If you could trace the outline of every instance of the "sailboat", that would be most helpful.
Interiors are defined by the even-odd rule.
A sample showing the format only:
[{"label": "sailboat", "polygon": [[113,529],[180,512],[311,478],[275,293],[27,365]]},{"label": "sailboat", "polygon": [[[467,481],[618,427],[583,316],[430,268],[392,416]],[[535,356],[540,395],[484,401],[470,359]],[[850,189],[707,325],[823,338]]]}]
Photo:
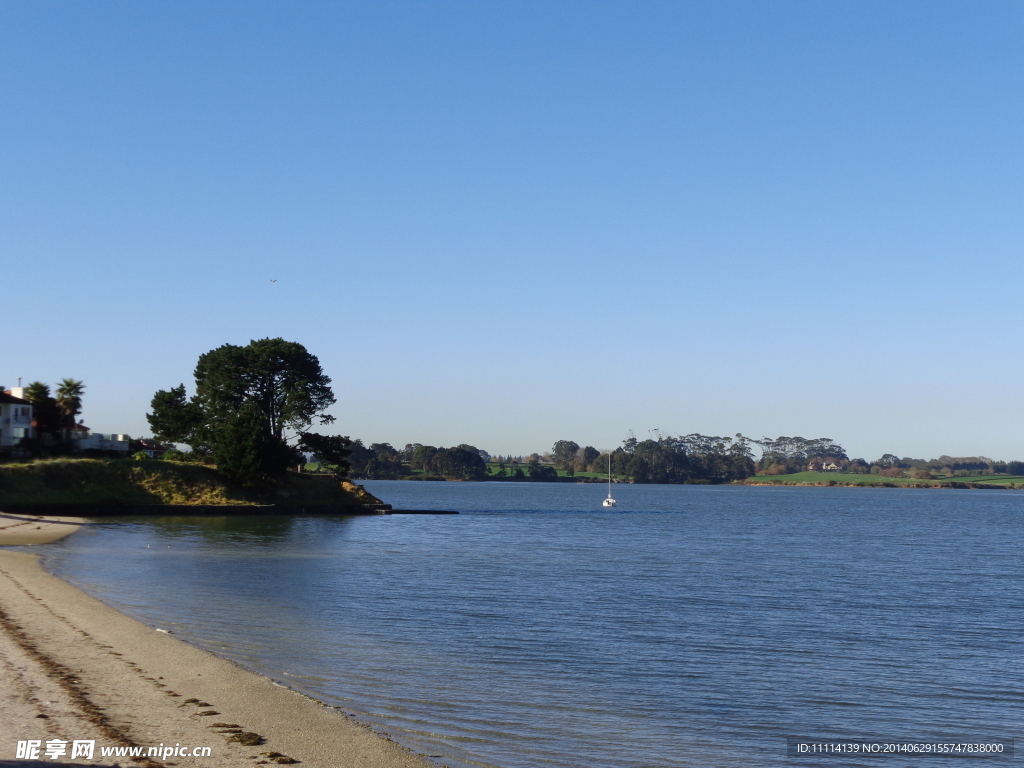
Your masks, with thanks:
[{"label": "sailboat", "polygon": [[608,459],[608,494],[607,498],[603,500],[602,505],[607,508],[614,507],[616,506],[616,500],[613,498],[611,490],[611,455],[609,452]]}]

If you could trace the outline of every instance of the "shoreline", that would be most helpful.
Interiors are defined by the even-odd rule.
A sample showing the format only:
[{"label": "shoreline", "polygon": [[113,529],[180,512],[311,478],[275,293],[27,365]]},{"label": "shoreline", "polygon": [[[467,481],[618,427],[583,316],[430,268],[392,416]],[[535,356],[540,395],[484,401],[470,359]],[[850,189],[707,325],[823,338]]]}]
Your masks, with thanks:
[{"label": "shoreline", "polygon": [[[223,768],[269,764],[300,764],[314,768],[437,768],[435,764],[379,734],[347,714],[127,616],[44,570],[39,553],[0,550],[0,686],[6,694],[0,701],[0,766],[71,765],[197,766]],[[52,542],[91,523],[82,519],[0,514],[0,547]],[[156,746],[210,747],[210,756],[100,757],[100,747],[142,747],[142,755]],[[72,740],[96,740],[94,759],[45,759],[45,742],[52,739],[66,740],[69,754]],[[32,761],[15,759],[18,740],[41,740],[40,754]]]},{"label": "shoreline", "polygon": [[[764,476],[757,475],[746,479],[718,482],[687,482],[655,483],[637,482],[619,479],[613,480],[613,485],[646,485],[720,487],[748,486],[757,487],[832,487],[929,489],[952,490],[1024,490],[1024,482],[1014,483],[998,483],[983,481],[973,481],[969,478],[962,480],[935,480],[930,482],[907,479],[902,482],[847,480],[769,480]],[[434,479],[426,480],[418,478],[407,478],[362,480],[366,482],[437,482],[482,483],[495,482],[534,485],[553,485],[564,484],[587,485],[607,482],[606,480],[594,481],[585,479],[559,478],[555,480],[536,480],[524,479],[454,480]]]},{"label": "shoreline", "polygon": [[0,512],[0,546],[34,545],[52,542],[71,534],[87,523],[83,517],[76,517]]}]

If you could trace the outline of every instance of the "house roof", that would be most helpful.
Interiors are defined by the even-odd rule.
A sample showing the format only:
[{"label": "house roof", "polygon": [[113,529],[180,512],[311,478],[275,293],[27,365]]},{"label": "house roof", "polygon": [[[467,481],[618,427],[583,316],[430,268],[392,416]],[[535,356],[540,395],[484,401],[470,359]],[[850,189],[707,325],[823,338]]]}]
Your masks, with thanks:
[{"label": "house roof", "polygon": [[173,450],[174,446],[171,444],[162,444],[153,439],[144,438],[140,438],[134,442],[137,442],[142,450]]},{"label": "house roof", "polygon": [[15,397],[5,392],[0,392],[0,403],[4,404],[23,405],[32,405],[30,401]]}]

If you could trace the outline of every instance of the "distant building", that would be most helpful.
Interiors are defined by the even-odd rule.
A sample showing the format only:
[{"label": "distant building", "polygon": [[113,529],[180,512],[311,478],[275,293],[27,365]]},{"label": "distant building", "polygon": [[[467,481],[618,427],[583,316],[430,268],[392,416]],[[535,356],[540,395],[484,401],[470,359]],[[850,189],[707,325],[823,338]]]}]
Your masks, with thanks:
[{"label": "distant building", "polygon": [[142,452],[152,459],[159,459],[170,450],[174,450],[175,446],[171,444],[161,444],[154,440],[146,439],[140,439],[132,442],[134,442],[134,452]]},{"label": "distant building", "polygon": [[33,454],[42,451],[45,456],[51,451],[79,453],[89,450],[95,450],[128,454],[130,441],[128,435],[92,433],[88,427],[77,423],[70,432],[70,440],[58,435],[38,434],[33,424],[34,414],[32,403],[24,399],[25,388],[20,386],[9,389],[0,388],[0,450],[17,453],[22,438],[40,438],[31,450]]},{"label": "distant building", "polygon": [[17,447],[22,439],[32,437],[33,407],[29,401],[23,399],[24,389],[20,387],[5,391],[0,388],[0,449],[9,449]]},{"label": "distant building", "polygon": [[814,459],[809,462],[807,466],[808,471],[816,471],[837,472],[842,471],[847,462],[841,463],[834,459],[827,458],[825,459]]},{"label": "distant building", "polygon": [[127,455],[129,450],[130,440],[128,436],[123,434],[114,434],[92,433],[89,428],[81,424],[76,424],[71,434],[73,451],[78,452],[89,450],[113,451],[122,452]]}]

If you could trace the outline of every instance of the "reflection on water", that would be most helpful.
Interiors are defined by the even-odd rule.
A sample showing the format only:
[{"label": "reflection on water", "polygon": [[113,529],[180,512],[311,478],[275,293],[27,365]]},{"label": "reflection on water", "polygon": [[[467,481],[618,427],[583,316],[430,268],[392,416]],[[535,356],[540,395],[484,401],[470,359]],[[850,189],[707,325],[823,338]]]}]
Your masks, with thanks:
[{"label": "reflection on water", "polygon": [[[209,540],[219,542],[232,541],[243,541],[250,545],[257,544],[262,541],[268,543],[286,540],[297,518],[270,515],[252,516],[231,515],[218,517],[163,517],[157,518],[145,516],[116,518],[117,523],[123,525],[152,526],[159,529],[164,536],[201,536]],[[334,518],[340,522],[345,522],[350,518]]]},{"label": "reflection on water", "polygon": [[[326,701],[363,714],[418,751],[445,755],[448,765],[539,766],[736,766],[785,764],[785,736],[1014,736],[1023,698],[1024,574],[1019,553],[1024,496],[1006,492],[621,486],[616,511],[596,511],[604,492],[600,486],[443,483],[366,484],[395,506],[462,510],[458,517],[253,518],[138,518],[90,527],[49,548],[48,567],[119,608]],[[833,759],[820,765],[858,765]]]}]

